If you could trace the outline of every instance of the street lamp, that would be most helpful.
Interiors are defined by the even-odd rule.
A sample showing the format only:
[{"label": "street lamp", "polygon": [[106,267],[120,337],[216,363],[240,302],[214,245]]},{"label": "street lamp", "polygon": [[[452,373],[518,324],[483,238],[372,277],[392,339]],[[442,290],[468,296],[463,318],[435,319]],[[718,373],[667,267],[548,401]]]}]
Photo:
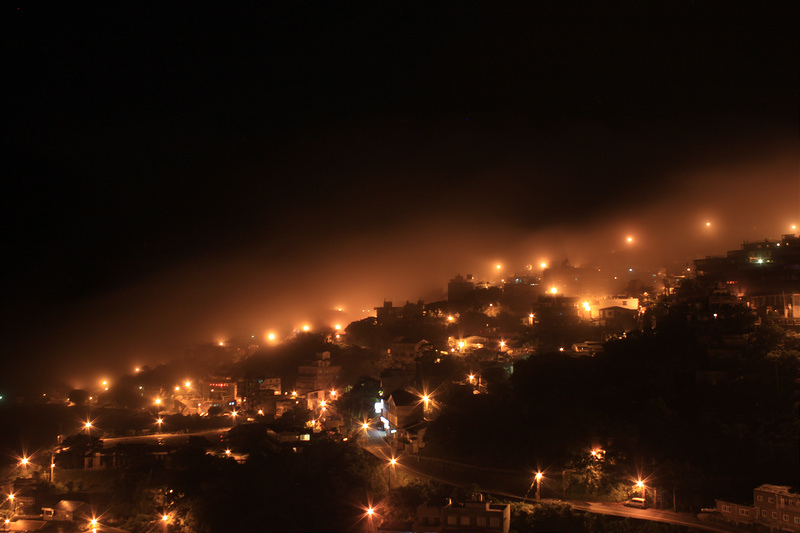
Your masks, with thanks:
[{"label": "street lamp", "polygon": [[390,491],[392,488],[392,477],[395,471],[395,467],[397,464],[397,459],[393,457],[391,457],[389,461],[389,466],[390,468],[388,474],[388,487]]},{"label": "street lamp", "polygon": [[541,472],[537,472],[535,476],[536,488],[536,497],[537,501],[540,501],[540,493],[541,481],[543,477],[543,475]]},{"label": "street lamp", "polygon": [[159,430],[159,433],[161,433],[162,427],[163,419],[159,417],[156,422],[157,422]]},{"label": "street lamp", "polygon": [[92,423],[89,421],[87,421],[84,426],[86,430],[86,434],[89,435],[91,434]]},{"label": "street lamp", "polygon": [[645,498],[645,486],[644,482],[641,479],[636,482],[636,487],[640,488],[641,490],[641,497],[644,498]]}]

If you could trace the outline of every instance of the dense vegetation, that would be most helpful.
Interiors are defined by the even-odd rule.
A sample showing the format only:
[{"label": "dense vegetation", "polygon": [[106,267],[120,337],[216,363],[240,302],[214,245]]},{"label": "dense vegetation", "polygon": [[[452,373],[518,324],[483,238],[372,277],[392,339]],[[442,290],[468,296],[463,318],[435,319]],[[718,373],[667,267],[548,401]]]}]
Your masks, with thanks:
[{"label": "dense vegetation", "polygon": [[[608,343],[604,352],[593,357],[574,358],[555,353],[532,356],[515,364],[512,377],[486,394],[443,398],[444,410],[428,429],[426,453],[480,464],[510,467],[553,464],[576,469],[576,479],[585,473],[585,458],[590,449],[601,446],[606,452],[605,470],[622,477],[649,476],[649,483],[670,492],[676,489],[680,506],[697,508],[714,496],[752,496],[752,488],[762,483],[791,484],[800,478],[797,452],[800,447],[796,389],[800,349],[798,335],[768,324],[731,346],[716,346],[685,322],[668,321],[657,330]],[[713,370],[717,383],[705,379]]]}]

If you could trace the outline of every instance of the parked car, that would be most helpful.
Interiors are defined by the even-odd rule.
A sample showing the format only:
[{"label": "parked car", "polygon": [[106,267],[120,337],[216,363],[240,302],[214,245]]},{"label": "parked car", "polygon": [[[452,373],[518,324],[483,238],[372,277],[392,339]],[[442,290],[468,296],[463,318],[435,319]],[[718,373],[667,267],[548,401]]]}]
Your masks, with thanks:
[{"label": "parked car", "polygon": [[635,497],[630,499],[624,503],[625,506],[639,508],[644,509],[647,507],[645,499],[640,497]]}]

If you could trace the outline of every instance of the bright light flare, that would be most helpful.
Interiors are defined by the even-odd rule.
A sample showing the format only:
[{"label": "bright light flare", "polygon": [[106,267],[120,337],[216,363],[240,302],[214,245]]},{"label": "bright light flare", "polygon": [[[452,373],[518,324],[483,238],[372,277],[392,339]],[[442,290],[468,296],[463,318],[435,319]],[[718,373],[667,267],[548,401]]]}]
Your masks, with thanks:
[{"label": "bright light flare", "polygon": [[555,287],[551,287],[550,292],[552,294],[556,294],[558,293],[558,289]]}]

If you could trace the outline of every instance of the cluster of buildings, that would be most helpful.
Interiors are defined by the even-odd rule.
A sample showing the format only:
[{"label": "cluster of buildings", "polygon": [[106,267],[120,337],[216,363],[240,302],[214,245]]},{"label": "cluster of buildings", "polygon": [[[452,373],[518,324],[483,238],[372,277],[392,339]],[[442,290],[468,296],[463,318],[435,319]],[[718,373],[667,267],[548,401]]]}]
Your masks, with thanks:
[{"label": "cluster of buildings", "polygon": [[783,236],[778,240],[768,240],[743,243],[739,250],[728,251],[725,256],[710,256],[703,259],[695,260],[695,271],[697,278],[724,291],[750,307],[761,317],[768,317],[788,325],[800,326],[800,236],[788,234]]}]

